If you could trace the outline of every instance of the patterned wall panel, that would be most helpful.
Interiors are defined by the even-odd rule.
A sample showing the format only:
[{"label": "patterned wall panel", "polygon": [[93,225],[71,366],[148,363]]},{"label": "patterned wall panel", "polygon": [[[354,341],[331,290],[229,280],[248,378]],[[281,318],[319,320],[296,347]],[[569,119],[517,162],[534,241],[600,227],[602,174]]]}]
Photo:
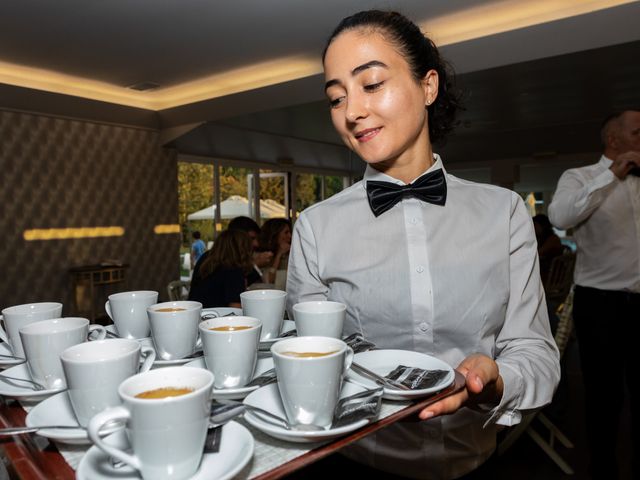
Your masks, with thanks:
[{"label": "patterned wall panel", "polygon": [[[99,291],[101,297],[116,290],[150,289],[159,291],[162,299],[166,299],[166,286],[170,280],[179,278],[179,253],[180,239],[178,234],[155,235],[153,228],[158,224],[176,224],[178,215],[177,166],[175,152],[159,147],[157,132],[146,130],[7,111],[0,111],[0,262],[3,270],[0,279],[0,307],[35,301],[63,301],[65,314],[73,314],[70,267],[93,264],[113,259],[129,264],[125,284],[111,287],[111,291]],[[22,233],[27,229],[44,228],[88,227],[95,226],[122,226],[126,234],[118,237],[39,241],[25,241]]]}]

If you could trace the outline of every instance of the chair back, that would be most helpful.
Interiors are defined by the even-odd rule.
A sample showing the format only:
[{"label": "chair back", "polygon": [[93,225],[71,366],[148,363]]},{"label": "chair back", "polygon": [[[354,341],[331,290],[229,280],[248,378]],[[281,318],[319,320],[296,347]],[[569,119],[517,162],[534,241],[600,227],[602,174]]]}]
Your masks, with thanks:
[{"label": "chair back", "polygon": [[561,359],[569,341],[573,330],[573,316],[572,318],[573,305],[574,289],[571,288],[565,300],[558,308],[556,312],[559,319],[554,339],[560,354]]},{"label": "chair back", "polygon": [[174,280],[169,283],[167,287],[168,296],[170,301],[174,301],[185,300],[188,296],[190,285],[190,281]]},{"label": "chair back", "polygon": [[544,286],[545,294],[547,299],[562,301],[567,297],[573,283],[573,275],[576,257],[573,252],[567,252],[554,258],[551,264],[549,274]]}]

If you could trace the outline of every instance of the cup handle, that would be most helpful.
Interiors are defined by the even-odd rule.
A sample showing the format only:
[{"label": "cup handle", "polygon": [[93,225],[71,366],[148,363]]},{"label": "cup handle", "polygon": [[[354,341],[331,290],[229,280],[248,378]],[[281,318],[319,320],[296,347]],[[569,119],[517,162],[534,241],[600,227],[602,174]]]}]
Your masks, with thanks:
[{"label": "cup handle", "polygon": [[[105,329],[102,325],[92,324],[89,327],[88,340],[91,341],[98,340],[102,340],[106,338],[106,331]],[[93,336],[94,332],[97,332],[97,334]]]},{"label": "cup handle", "polygon": [[156,358],[156,352],[152,347],[148,346],[142,346],[141,349],[141,355],[144,360],[142,364],[139,369],[139,373],[145,372],[149,370],[152,366]]},{"label": "cup handle", "polygon": [[0,315],[0,340],[8,344],[9,343],[8,340],[5,330],[4,325],[4,320],[2,315]]},{"label": "cup handle", "polygon": [[141,463],[138,458],[123,451],[113,446],[106,443],[99,435],[100,429],[109,422],[118,421],[127,421],[130,417],[130,413],[124,406],[117,406],[103,411],[91,418],[87,428],[89,437],[94,444],[109,455],[125,463],[138,470],[141,468]]},{"label": "cup handle", "polygon": [[347,372],[350,368],[353,360],[354,355],[354,351],[351,347],[347,346],[344,364],[343,377],[346,376]]},{"label": "cup handle", "polygon": [[105,310],[110,319],[113,320],[113,317],[111,311],[110,305],[110,301],[108,299],[105,304]]}]

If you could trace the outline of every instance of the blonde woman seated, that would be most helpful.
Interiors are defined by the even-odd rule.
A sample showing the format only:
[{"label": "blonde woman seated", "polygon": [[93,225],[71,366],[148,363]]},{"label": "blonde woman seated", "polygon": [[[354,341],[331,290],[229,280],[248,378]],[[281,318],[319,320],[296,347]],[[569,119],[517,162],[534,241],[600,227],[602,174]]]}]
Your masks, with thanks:
[{"label": "blonde woman seated", "polygon": [[266,221],[262,226],[259,239],[259,250],[272,252],[273,256],[270,265],[263,269],[263,282],[272,284],[276,283],[276,273],[280,270],[286,272],[288,265],[289,253],[291,245],[292,234],[290,221],[283,218],[274,218]]},{"label": "blonde woman seated", "polygon": [[228,230],[221,233],[210,250],[205,253],[195,266],[188,299],[201,302],[205,308],[226,306],[231,307],[241,308],[240,294],[247,289],[246,275],[253,268],[252,245],[251,240],[245,231]]}]

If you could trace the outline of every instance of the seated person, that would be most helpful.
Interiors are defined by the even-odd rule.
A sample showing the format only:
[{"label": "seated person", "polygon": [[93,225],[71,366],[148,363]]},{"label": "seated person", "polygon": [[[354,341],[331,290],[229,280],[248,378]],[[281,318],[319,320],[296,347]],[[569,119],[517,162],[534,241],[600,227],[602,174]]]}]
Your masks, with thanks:
[{"label": "seated person", "polygon": [[290,221],[284,218],[274,218],[266,221],[262,227],[259,239],[259,250],[272,253],[272,260],[268,266],[263,269],[263,280],[267,283],[275,283],[277,270],[287,270],[288,264],[289,252],[291,245],[292,234]]},{"label": "seated person", "polygon": [[255,283],[261,283],[263,275],[262,269],[270,264],[272,259],[273,254],[268,251],[258,251],[258,238],[260,234],[260,228],[254,220],[245,216],[240,216],[232,219],[228,226],[228,230],[237,230],[246,232],[249,236],[252,242],[253,258],[254,265],[252,269],[247,275],[247,285],[251,285]]},{"label": "seated person", "polygon": [[245,232],[234,230],[228,230],[221,233],[210,250],[205,253],[195,267],[193,275],[188,299],[201,302],[204,308],[219,307],[232,307],[241,308],[240,295],[247,288],[246,275],[253,267],[251,240]]}]

